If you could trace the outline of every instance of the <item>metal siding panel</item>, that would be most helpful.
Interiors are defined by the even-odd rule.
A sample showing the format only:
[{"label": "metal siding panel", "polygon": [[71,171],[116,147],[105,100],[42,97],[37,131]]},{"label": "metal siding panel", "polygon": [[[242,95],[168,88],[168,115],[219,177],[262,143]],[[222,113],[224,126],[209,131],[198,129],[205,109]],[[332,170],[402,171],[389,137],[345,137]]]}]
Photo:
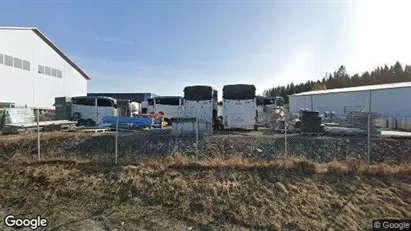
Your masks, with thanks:
[{"label": "metal siding panel", "polygon": [[411,116],[411,88],[403,88],[399,89],[395,89],[379,90],[373,91],[372,96],[372,101],[371,110],[374,112],[380,113],[386,116]]},{"label": "metal siding panel", "polygon": [[34,42],[34,60],[35,64],[33,68],[34,70],[34,105],[41,107],[51,107],[54,103],[55,97],[59,97],[64,96],[64,82],[63,80],[49,75],[38,73],[38,65],[42,65],[48,67],[57,69],[62,70],[64,69],[65,61],[50,47],[40,38],[33,32],[31,31]]},{"label": "metal siding panel", "polygon": [[382,90],[391,89],[406,88],[410,88],[411,86],[411,81],[406,82],[392,83],[386,84],[370,85],[354,87],[346,88],[341,88],[324,90],[314,91],[309,91],[296,94],[292,95],[295,96],[313,95],[326,94],[330,94],[345,93],[350,92],[367,91]]},{"label": "metal siding panel", "polygon": [[[411,88],[397,88],[393,89],[372,90],[371,98],[371,111],[379,113],[385,116],[411,116]],[[369,91],[361,91],[357,92],[346,92],[330,94],[313,95],[313,100],[314,110],[319,110],[321,114],[325,111],[335,111],[339,114],[344,114],[344,106],[363,106],[365,110],[368,110],[369,102]],[[299,108],[304,107],[308,107],[309,109],[310,104],[309,100],[310,96],[290,96],[290,111],[293,113],[298,113]]]},{"label": "metal siding panel", "polygon": [[[24,105],[33,106],[33,83],[32,72],[2,65],[1,78],[1,101],[7,101],[14,102],[18,105]],[[3,30],[1,33],[1,53],[5,54],[32,62],[32,38],[31,36],[32,32],[28,30]]]},{"label": "metal siding panel", "polygon": [[[66,96],[85,95],[87,91],[87,81],[70,65],[59,55],[31,30],[1,30],[2,37],[1,42],[2,53],[5,53],[15,57],[30,61],[30,71],[9,67],[7,69],[1,66],[1,100],[13,102],[19,105],[50,107],[54,104],[54,97]],[[38,66],[39,64],[48,66],[52,68],[58,69],[63,71],[63,79],[38,73]]]},{"label": "metal siding panel", "polygon": [[289,98],[290,100],[289,104],[290,106],[290,112],[294,114],[300,113],[299,112],[300,108],[310,108],[311,106],[311,96],[294,96]]},{"label": "metal siding panel", "polygon": [[69,64],[65,62],[65,73],[63,73],[63,80],[65,84],[66,97],[67,96],[73,97],[76,96],[86,96],[87,94],[87,80]]},{"label": "metal siding panel", "polygon": [[334,111],[341,115],[345,113],[344,107],[351,107],[362,106],[366,110],[368,110],[369,92],[361,91],[363,92],[349,92],[330,94],[317,95],[313,95],[314,106],[314,110],[318,110],[321,114],[326,111]]}]

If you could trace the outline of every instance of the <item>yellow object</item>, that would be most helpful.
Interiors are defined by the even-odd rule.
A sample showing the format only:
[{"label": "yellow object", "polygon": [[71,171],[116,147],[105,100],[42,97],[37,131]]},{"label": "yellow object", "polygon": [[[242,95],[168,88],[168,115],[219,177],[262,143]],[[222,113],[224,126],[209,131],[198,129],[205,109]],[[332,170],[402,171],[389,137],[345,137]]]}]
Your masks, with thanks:
[{"label": "yellow object", "polygon": [[164,127],[168,126],[168,123],[164,121],[162,123],[163,128]]}]

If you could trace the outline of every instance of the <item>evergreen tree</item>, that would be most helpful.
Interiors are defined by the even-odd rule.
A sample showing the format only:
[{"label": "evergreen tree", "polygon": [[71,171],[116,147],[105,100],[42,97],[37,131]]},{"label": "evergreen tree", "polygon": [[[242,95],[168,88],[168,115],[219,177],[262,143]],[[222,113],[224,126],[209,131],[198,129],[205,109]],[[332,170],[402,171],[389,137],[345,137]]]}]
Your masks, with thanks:
[{"label": "evergreen tree", "polygon": [[326,73],[324,77],[315,81],[311,80],[307,81],[304,83],[295,84],[291,82],[285,86],[278,86],[265,90],[263,95],[268,96],[282,96],[288,104],[288,95],[314,90],[334,89],[337,88],[352,87],[368,85],[379,84],[394,83],[407,81],[411,81],[411,65],[407,65],[403,66],[398,60],[394,65],[390,66],[386,65],[382,67],[377,67],[370,72],[367,71],[361,74],[355,74],[351,76],[347,73],[346,67],[342,64],[337,70],[332,73]]}]

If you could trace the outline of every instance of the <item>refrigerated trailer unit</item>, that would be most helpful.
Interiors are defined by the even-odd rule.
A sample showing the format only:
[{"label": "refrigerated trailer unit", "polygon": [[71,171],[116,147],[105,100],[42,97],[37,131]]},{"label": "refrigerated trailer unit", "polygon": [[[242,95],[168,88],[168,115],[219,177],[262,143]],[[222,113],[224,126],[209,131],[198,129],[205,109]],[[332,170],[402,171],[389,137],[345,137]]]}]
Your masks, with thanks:
[{"label": "refrigerated trailer unit", "polygon": [[196,85],[194,86],[188,86],[184,88],[184,98],[185,112],[185,116],[190,117],[198,117],[201,123],[202,122],[213,124],[213,118],[217,116],[218,92],[210,86]]},{"label": "refrigerated trailer unit", "polygon": [[228,129],[233,128],[241,128],[245,129],[254,128],[256,131],[258,128],[258,120],[257,101],[255,93],[256,89],[254,85],[246,84],[235,84],[231,85],[225,85],[223,88],[223,115],[224,127]]}]

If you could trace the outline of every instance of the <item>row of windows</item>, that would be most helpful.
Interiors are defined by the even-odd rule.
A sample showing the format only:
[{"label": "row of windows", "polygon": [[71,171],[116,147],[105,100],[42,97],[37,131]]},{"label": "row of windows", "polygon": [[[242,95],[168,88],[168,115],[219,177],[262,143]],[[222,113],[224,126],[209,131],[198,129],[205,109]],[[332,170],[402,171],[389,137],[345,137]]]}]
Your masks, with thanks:
[{"label": "row of windows", "polygon": [[14,67],[20,69],[27,70],[25,71],[30,71],[30,62],[26,60],[21,59],[7,55],[0,54],[0,64],[3,64],[7,66]]},{"label": "row of windows", "polygon": [[[184,105],[184,100],[183,100],[180,98],[162,98],[160,99],[155,99],[155,104],[165,105],[180,106]],[[154,104],[154,99],[149,99],[148,102],[149,105],[153,106]]]},{"label": "row of windows", "polygon": [[38,68],[38,73],[39,73],[55,77],[60,78],[62,78],[62,71],[60,70],[45,66],[41,65],[39,65]]},{"label": "row of windows", "polygon": [[[95,106],[95,98],[86,97],[82,98],[72,99],[72,104],[87,106]],[[115,102],[113,100],[107,99],[97,99],[97,106],[100,107],[113,107],[115,106]]]},{"label": "row of windows", "polygon": [[[30,71],[30,62],[26,60],[21,59],[7,55],[3,54],[0,54],[0,64],[4,64],[4,65],[21,69],[28,71]],[[62,78],[62,71],[57,69],[52,68],[45,66],[39,65],[38,68],[38,73],[39,73],[59,78]]]}]

